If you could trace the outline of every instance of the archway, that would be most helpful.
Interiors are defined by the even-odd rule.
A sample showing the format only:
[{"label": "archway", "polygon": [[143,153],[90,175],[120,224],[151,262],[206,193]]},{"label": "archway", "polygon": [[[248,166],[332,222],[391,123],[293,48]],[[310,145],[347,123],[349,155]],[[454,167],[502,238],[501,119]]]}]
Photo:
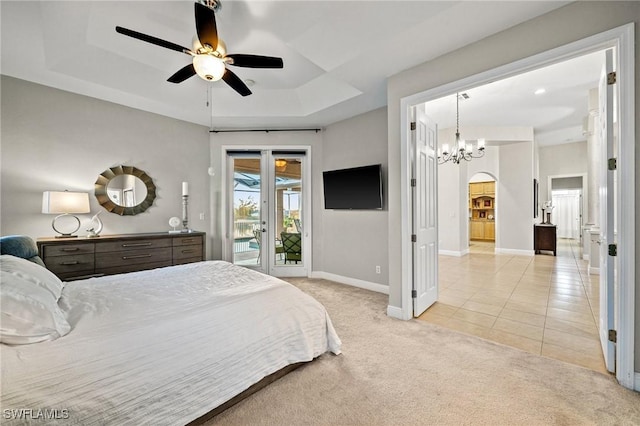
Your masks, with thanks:
[{"label": "archway", "polygon": [[468,205],[469,227],[468,238],[469,236],[469,251],[478,253],[485,252],[493,253],[495,249],[496,238],[497,180],[491,173],[485,172],[478,172],[469,177],[468,182]]}]

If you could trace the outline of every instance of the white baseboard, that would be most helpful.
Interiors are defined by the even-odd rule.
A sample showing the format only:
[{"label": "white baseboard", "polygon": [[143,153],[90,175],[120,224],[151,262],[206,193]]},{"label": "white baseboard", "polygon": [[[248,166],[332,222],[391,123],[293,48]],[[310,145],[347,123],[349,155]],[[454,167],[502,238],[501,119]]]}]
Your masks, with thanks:
[{"label": "white baseboard", "polygon": [[387,316],[398,319],[403,320],[407,320],[407,318],[404,318],[402,308],[389,305],[388,304],[387,311]]},{"label": "white baseboard", "polygon": [[321,271],[311,271],[310,278],[324,279],[352,286],[385,294],[389,295],[389,287],[386,285],[380,284],[358,279]]},{"label": "white baseboard", "polygon": [[532,250],[509,249],[502,248],[495,248],[495,253],[498,254],[509,254],[513,255],[530,256],[534,256],[535,254],[536,253]]},{"label": "white baseboard", "polygon": [[594,275],[599,275],[600,273],[600,268],[593,267],[589,267],[588,270],[589,274]]},{"label": "white baseboard", "polygon": [[468,249],[461,251],[443,250],[439,250],[438,253],[439,255],[452,256],[457,257],[461,257],[466,255],[469,254],[469,249]]},{"label": "white baseboard", "polygon": [[640,374],[639,372],[635,372],[634,379],[635,377],[634,384],[634,390],[640,392]]}]

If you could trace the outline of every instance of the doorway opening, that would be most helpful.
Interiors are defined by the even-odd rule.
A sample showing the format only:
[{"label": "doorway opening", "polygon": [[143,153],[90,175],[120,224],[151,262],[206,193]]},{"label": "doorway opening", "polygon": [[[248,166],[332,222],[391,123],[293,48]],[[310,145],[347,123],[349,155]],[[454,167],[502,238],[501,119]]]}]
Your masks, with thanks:
[{"label": "doorway opening", "polygon": [[468,188],[469,212],[469,253],[494,253],[496,236],[495,233],[496,227],[497,207],[498,203],[496,195],[497,182],[493,176],[487,173],[481,172],[475,174],[469,179]]},{"label": "doorway opening", "polygon": [[[627,25],[520,61],[402,99],[401,104],[401,147],[403,155],[401,165],[401,178],[402,193],[407,194],[411,177],[410,172],[411,152],[410,154],[409,119],[413,107],[489,81],[497,81],[501,78],[522,74],[541,67],[607,48],[616,48],[616,69],[627,78],[625,82],[618,80],[618,85],[615,87],[619,119],[615,125],[618,129],[617,149],[619,178],[615,187],[618,203],[621,199],[634,200],[634,137],[633,98],[629,89],[633,84],[633,35],[633,27]],[[633,364],[634,352],[633,326],[634,316],[634,228],[635,230],[633,203],[620,203],[616,213],[619,226],[625,228],[625,232],[618,235],[618,265],[619,291],[615,294],[616,310],[615,314],[618,327],[618,339],[616,355],[617,364],[616,377],[623,386],[633,388],[634,384]],[[409,260],[407,269],[402,269],[402,317],[406,319],[418,313],[411,311],[411,277],[416,272],[411,272],[414,267]],[[410,210],[407,196],[403,195],[401,210],[403,221],[408,221],[402,228],[411,228],[411,216],[407,214]],[[410,251],[411,241],[403,233],[402,237],[403,253]],[[533,209],[533,208],[533,202],[525,203]],[[624,255],[619,251],[624,245]],[[622,332],[624,339],[620,338]]]},{"label": "doorway opening", "polygon": [[557,237],[569,239],[578,241],[582,245],[584,221],[584,212],[587,206],[586,189],[586,175],[579,175],[575,176],[566,176],[562,177],[550,176],[550,183],[551,195],[550,199],[553,209],[550,216],[552,220],[557,226]]}]

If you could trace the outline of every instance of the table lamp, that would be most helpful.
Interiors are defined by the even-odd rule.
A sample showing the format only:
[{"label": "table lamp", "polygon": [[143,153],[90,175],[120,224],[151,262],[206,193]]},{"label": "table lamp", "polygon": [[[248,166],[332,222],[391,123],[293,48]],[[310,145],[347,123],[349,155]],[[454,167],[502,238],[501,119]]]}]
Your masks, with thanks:
[{"label": "table lamp", "polygon": [[[80,219],[73,214],[89,213],[90,209],[88,193],[64,191],[44,191],[43,196],[42,213],[47,214],[59,214],[52,221],[52,229],[59,234],[55,238],[68,238],[77,237],[77,235],[73,235],[80,227]],[[66,217],[75,219],[77,226],[69,232],[62,232],[56,227],[56,223],[60,225],[59,220]]]}]

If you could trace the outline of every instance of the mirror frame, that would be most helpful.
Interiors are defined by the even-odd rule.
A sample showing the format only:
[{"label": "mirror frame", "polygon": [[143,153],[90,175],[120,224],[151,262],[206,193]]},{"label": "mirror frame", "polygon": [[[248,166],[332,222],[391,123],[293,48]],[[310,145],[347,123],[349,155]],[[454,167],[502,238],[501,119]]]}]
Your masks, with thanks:
[{"label": "mirror frame", "polygon": [[[153,203],[156,197],[156,187],[153,182],[152,178],[143,171],[133,166],[128,166],[122,165],[110,168],[106,170],[100,175],[95,183],[95,189],[94,194],[100,205],[108,211],[120,215],[135,215],[146,211]],[[147,191],[147,196],[143,201],[132,207],[126,207],[115,204],[108,196],[107,191],[107,186],[110,180],[121,175],[132,175],[140,179],[145,184]]]}]

